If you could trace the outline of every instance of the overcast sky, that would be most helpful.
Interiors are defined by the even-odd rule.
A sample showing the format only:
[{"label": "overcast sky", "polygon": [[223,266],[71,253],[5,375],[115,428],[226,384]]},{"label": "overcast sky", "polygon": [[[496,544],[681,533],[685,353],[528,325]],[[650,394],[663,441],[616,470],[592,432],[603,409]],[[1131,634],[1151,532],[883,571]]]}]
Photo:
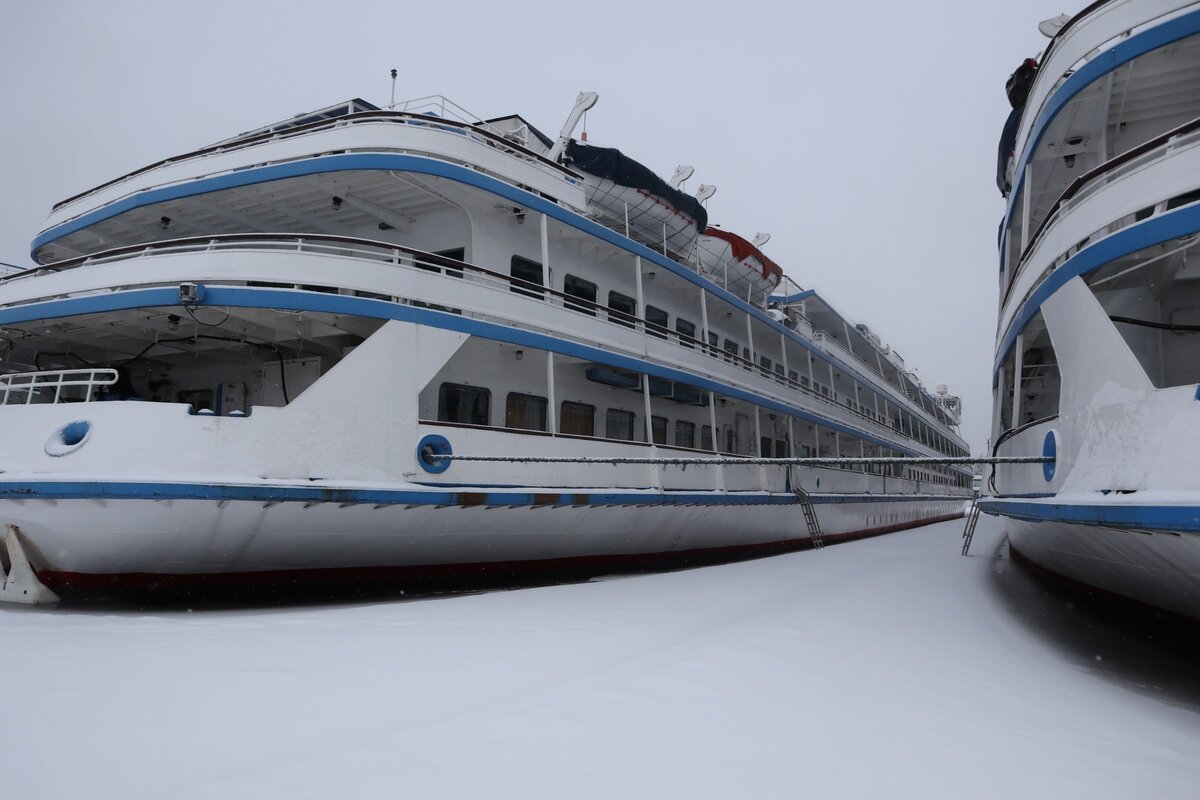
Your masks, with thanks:
[{"label": "overcast sky", "polygon": [[604,3],[339,2],[70,2],[6,3],[0,34],[0,95],[5,99],[0,138],[0,261],[29,266],[28,247],[55,202],[138,167],[292,115],[357,96],[382,105],[389,101],[389,68],[399,69],[397,100],[442,93],[483,118],[518,112],[549,134],[558,131],[579,89],[599,91],[600,103],[587,115],[590,141],[619,148],[668,178],[678,163],[697,167],[688,188],[711,182],[720,189],[708,206],[711,221],[748,236],[759,230],[774,234],[765,250],[802,287],[815,289],[855,322],[867,323],[903,355],[930,389],[943,382],[966,403],[962,432],[976,452],[982,452],[990,423],[990,376],[997,303],[996,232],[1004,206],[994,184],[996,143],[1008,111],[1003,82],[1020,61],[1045,47],[1037,22],[1079,8],[1053,0],[821,3],[748,2]]}]

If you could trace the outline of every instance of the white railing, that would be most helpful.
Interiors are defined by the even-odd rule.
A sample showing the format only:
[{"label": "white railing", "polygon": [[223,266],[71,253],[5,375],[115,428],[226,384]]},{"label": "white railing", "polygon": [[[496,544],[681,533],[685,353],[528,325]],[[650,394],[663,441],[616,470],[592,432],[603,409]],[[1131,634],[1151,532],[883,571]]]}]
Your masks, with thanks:
[{"label": "white railing", "polygon": [[0,390],[3,394],[0,405],[19,404],[33,404],[36,396],[40,403],[56,404],[60,402],[91,402],[96,387],[106,387],[115,384],[118,378],[117,370],[110,368],[82,368],[71,370],[56,370],[5,374],[0,376]]}]

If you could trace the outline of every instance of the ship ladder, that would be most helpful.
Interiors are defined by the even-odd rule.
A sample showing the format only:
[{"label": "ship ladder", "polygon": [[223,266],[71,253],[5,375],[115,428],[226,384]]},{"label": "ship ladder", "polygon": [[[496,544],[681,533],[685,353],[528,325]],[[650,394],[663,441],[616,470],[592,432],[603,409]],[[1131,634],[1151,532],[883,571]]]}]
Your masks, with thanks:
[{"label": "ship ladder", "polygon": [[802,488],[798,487],[793,491],[801,506],[812,544],[813,549],[820,549],[824,547],[823,536],[810,495]]},{"label": "ship ladder", "polygon": [[963,541],[961,554],[964,556],[968,555],[969,550],[977,522],[980,514],[978,496],[972,499],[971,505],[966,515],[966,521],[964,530],[962,535]]}]

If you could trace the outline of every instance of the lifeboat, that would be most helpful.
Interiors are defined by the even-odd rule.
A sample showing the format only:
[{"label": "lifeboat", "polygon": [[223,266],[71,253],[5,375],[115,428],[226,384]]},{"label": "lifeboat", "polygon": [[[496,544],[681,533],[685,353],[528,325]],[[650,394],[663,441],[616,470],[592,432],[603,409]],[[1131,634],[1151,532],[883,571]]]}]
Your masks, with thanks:
[{"label": "lifeboat", "polygon": [[731,293],[743,299],[757,298],[761,294],[764,298],[778,286],[784,274],[780,266],[762,253],[760,249],[750,242],[734,233],[715,227],[708,227],[698,239],[697,253],[702,273],[712,281],[724,287]]},{"label": "lifeboat", "polygon": [[707,213],[698,199],[682,191],[673,188],[647,167],[623,154],[618,149],[598,147],[571,139],[565,147],[566,163],[583,177],[590,212],[617,229],[623,229],[628,214],[629,235],[659,249],[665,244],[668,251],[685,256],[690,254],[698,238],[707,225]]}]

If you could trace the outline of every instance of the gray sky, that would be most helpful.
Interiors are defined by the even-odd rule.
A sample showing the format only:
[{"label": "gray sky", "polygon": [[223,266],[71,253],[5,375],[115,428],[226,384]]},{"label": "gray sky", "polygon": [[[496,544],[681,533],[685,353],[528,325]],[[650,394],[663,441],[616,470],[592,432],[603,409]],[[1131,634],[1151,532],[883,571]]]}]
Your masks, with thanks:
[{"label": "gray sky", "polygon": [[1036,22],[1083,5],[1041,0],[831,3],[731,2],[528,4],[465,2],[169,2],[166,1],[9,3],[0,30],[0,93],[6,109],[0,132],[0,261],[29,265],[28,247],[55,202],[143,165],[296,114],[356,96],[381,104],[389,102],[389,68],[399,68],[397,99],[441,93],[484,118],[517,112],[551,135],[560,127],[579,89],[596,90],[602,97],[587,119],[591,142],[620,148],[667,178],[680,162],[697,167],[689,188],[712,182],[720,188],[708,205],[711,221],[748,236],[759,230],[774,234],[766,250],[804,288],[815,288],[853,321],[867,323],[902,354],[930,389],[942,382],[965,399],[963,434],[977,453],[983,449],[990,420],[990,376],[997,303],[996,232],[1004,206],[994,184],[996,143],[1009,109],[1002,84],[1021,60],[1045,48]]}]

